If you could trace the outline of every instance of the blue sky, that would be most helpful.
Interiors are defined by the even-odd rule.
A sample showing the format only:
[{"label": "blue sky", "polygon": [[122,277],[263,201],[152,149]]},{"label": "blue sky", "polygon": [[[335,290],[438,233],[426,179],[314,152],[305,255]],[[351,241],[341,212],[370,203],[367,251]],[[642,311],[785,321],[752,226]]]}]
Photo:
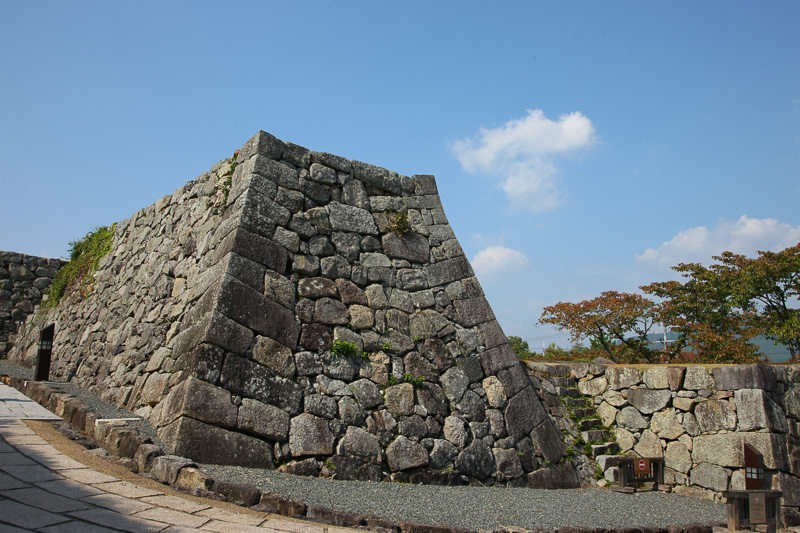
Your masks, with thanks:
[{"label": "blue sky", "polygon": [[60,2],[7,0],[0,5],[0,196],[0,249],[54,257],[66,255],[68,243],[97,226],[120,220],[171,192],[231,154],[260,128],[286,141],[382,166],[406,175],[435,174],[446,213],[506,333],[528,339],[533,347],[558,339],[550,329],[535,326],[544,305],[595,297],[605,290],[634,291],[640,285],[673,277],[668,266],[687,261],[711,262],[711,256],[726,250],[753,255],[757,249],[779,250],[800,241],[800,7],[798,2],[357,2]]}]

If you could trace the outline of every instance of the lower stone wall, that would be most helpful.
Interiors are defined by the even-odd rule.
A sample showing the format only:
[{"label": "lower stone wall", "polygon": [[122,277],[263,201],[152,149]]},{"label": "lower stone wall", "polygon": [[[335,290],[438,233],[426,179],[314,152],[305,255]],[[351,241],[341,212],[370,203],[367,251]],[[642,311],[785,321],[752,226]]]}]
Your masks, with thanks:
[{"label": "lower stone wall", "polygon": [[[743,365],[708,368],[701,366],[653,366],[649,367],[605,366],[586,363],[572,364],[527,363],[533,375],[568,376],[576,380],[581,394],[591,397],[602,426],[614,434],[621,454],[640,457],[663,457],[665,462],[665,482],[677,493],[723,501],[722,491],[744,489],[743,443],[747,443],[764,455],[765,487],[783,491],[784,518],[787,524],[800,523],[800,414],[800,366]],[[596,459],[607,480],[614,481],[616,473],[616,456],[598,455]]]},{"label": "lower stone wall", "polygon": [[44,292],[50,286],[53,277],[65,262],[59,259],[42,258],[13,252],[0,251],[0,359],[4,359],[12,346],[11,338],[17,331],[20,325],[33,313],[36,306],[41,302]]}]

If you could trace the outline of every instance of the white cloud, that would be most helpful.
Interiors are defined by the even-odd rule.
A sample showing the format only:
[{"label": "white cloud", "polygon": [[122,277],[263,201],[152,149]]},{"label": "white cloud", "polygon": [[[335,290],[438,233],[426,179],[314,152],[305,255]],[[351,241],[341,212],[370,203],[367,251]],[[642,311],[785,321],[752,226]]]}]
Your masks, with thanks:
[{"label": "white cloud", "polygon": [[720,220],[714,228],[710,229],[705,226],[700,226],[680,232],[674,237],[657,248],[650,248],[635,256],[637,264],[654,269],[665,269],[680,263],[698,262],[707,265],[712,263],[712,256],[728,251],[752,257],[756,256],[758,250],[779,251],[800,242],[800,226],[794,226],[770,218],[762,219],[752,218],[744,215],[735,222]]},{"label": "white cloud", "polygon": [[481,128],[475,138],[468,138],[455,141],[450,147],[466,172],[485,174],[499,179],[501,188],[505,191],[512,203],[535,212],[549,211],[561,205],[563,198],[559,183],[560,179],[559,172],[553,161],[554,156],[574,152],[590,146],[596,142],[595,130],[590,120],[579,112],[562,115],[555,121],[547,118],[540,109],[528,110],[525,118],[511,120],[498,128]]},{"label": "white cloud", "polygon": [[480,251],[473,257],[471,263],[478,277],[485,281],[491,278],[512,274],[525,270],[529,265],[529,260],[524,254],[516,250],[511,249],[504,246],[497,245],[491,246]]}]

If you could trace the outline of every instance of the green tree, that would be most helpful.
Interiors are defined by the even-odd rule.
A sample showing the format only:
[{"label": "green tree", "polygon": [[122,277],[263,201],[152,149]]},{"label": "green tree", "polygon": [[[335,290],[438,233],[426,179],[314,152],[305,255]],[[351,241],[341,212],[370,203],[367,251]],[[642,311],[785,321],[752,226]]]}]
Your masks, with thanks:
[{"label": "green tree", "polygon": [[515,336],[508,336],[507,339],[512,349],[518,358],[523,360],[532,357],[532,354],[529,348],[527,341],[524,341],[521,337]]},{"label": "green tree", "polygon": [[800,295],[800,243],[779,252],[759,251],[757,258],[749,258],[728,252],[714,258],[720,262],[722,266],[735,274],[736,281],[732,286],[733,297],[737,305],[751,312],[748,316],[750,325],[754,331],[788,347],[792,356],[792,360],[800,360],[800,310],[797,306]]},{"label": "green tree", "polygon": [[757,347],[747,341],[755,335],[749,325],[750,314],[738,304],[733,288],[736,282],[736,270],[724,265],[713,265],[709,268],[697,263],[680,264],[671,268],[687,279],[682,283],[678,281],[658,282],[641,287],[645,293],[652,294],[663,299],[656,312],[658,322],[667,328],[678,333],[678,339],[666,351],[666,360],[674,359],[688,346],[693,350],[698,362],[735,363],[753,362],[758,360]]}]

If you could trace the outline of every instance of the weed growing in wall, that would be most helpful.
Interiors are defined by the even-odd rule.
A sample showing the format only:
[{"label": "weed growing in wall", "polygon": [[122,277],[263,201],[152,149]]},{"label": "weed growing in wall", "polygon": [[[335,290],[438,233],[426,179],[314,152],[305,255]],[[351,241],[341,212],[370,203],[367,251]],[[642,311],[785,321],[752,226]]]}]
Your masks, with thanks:
[{"label": "weed growing in wall", "polygon": [[116,223],[109,227],[105,226],[96,228],[88,233],[82,240],[70,242],[70,260],[56,274],[51,285],[46,292],[48,298],[42,306],[51,309],[56,307],[62,298],[76,291],[82,296],[88,294],[93,285],[93,278],[101,259],[111,251]]},{"label": "weed growing in wall", "polygon": [[355,343],[337,339],[338,340],[334,340],[330,348],[330,352],[337,356],[360,355],[360,350]]},{"label": "weed growing in wall", "polygon": [[228,161],[229,165],[228,169],[224,175],[222,190],[222,205],[227,204],[228,197],[230,190],[232,182],[232,175],[235,169],[238,164],[237,159],[239,152],[238,149],[234,154]]},{"label": "weed growing in wall", "polygon": [[394,232],[401,236],[405,235],[411,231],[411,227],[406,213],[399,212],[393,214],[393,219],[391,227]]}]

